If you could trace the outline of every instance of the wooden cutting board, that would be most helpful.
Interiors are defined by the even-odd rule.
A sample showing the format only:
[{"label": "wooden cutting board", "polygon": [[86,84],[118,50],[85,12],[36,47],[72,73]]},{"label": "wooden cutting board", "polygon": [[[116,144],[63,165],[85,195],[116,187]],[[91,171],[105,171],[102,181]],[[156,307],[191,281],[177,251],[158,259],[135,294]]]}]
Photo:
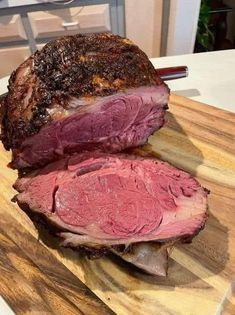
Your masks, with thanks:
[{"label": "wooden cutting board", "polygon": [[[18,314],[109,314],[113,312],[120,315],[171,315],[212,315],[219,314],[230,315],[235,314],[235,299],[233,293],[235,274],[235,115],[179,96],[171,96],[167,125],[149,139],[149,143],[140,153],[149,152],[197,176],[202,184],[210,190],[209,203],[210,216],[205,228],[189,245],[179,245],[172,251],[169,266],[169,274],[167,278],[155,277],[144,274],[120,261],[107,258],[92,261],[79,257],[77,253],[68,249],[58,249],[56,244],[45,236],[45,241],[51,243],[49,248],[39,239],[37,232],[27,216],[14,204],[10,201],[15,192],[11,187],[16,178],[16,173],[5,166],[11,157],[0,147],[0,196],[1,200],[0,209],[0,293]],[[91,291],[98,297],[97,300]]]}]

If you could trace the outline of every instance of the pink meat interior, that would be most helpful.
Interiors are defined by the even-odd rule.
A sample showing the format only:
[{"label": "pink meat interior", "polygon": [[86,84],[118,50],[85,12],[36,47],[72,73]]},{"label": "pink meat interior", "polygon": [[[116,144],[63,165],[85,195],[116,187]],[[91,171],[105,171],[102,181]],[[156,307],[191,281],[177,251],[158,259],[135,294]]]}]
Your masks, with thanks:
[{"label": "pink meat interior", "polygon": [[144,160],[137,157],[128,157],[124,155],[111,155],[99,154],[93,157],[89,153],[84,155],[76,155],[61,161],[55,166],[53,162],[33,177],[18,181],[16,187],[21,192],[18,196],[19,202],[28,204],[30,208],[43,213],[50,219],[54,220],[68,230],[80,234],[86,234],[93,238],[113,240],[120,239],[141,241],[142,240],[167,239],[175,236],[190,235],[205,222],[206,202],[206,193],[199,183],[188,174],[165,163],[151,159]]},{"label": "pink meat interior", "polygon": [[[130,147],[134,147],[145,143],[150,134],[162,127],[165,121],[165,116],[166,106],[168,99],[168,88],[164,85],[159,86],[143,87],[132,89],[123,93],[118,93],[111,96],[101,98],[88,105],[80,105],[79,101],[71,100],[73,107],[62,113],[58,119],[43,127],[38,134],[28,137],[22,144],[20,149],[13,150],[13,161],[10,166],[17,168],[23,168],[37,165],[42,166],[54,160],[58,160],[62,155],[75,152],[92,151],[98,149],[104,152],[118,152]],[[55,108],[53,114],[56,115]]]}]

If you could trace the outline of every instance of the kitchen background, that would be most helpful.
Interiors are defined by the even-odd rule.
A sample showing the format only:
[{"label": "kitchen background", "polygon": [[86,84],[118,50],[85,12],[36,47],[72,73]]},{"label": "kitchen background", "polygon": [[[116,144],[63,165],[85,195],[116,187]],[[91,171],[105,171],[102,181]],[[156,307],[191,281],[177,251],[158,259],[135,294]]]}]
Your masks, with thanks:
[{"label": "kitchen background", "polygon": [[234,48],[235,28],[235,1],[231,0],[114,0],[57,0],[0,0],[0,78],[6,76],[34,51],[40,48],[51,39],[66,34],[109,31],[126,36],[131,39],[143,49],[149,57],[153,57],[186,54],[196,52]]}]

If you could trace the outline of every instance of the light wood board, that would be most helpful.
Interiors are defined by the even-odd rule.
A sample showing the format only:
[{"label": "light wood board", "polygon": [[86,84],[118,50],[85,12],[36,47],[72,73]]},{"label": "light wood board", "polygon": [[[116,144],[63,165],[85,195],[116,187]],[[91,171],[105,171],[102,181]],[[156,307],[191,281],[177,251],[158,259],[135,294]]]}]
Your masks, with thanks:
[{"label": "light wood board", "polygon": [[[49,246],[38,240],[38,233],[29,219],[11,200],[15,193],[11,186],[16,178],[16,173],[6,167],[11,155],[0,148],[0,274],[0,293],[18,314],[109,314],[113,312],[120,315],[213,315],[218,314],[231,315],[235,314],[235,298],[233,293],[235,274],[235,115],[179,96],[171,96],[167,125],[149,139],[149,143],[140,153],[149,152],[195,175],[204,186],[211,190],[209,198],[209,210],[210,216],[205,228],[190,244],[178,245],[171,254],[168,278],[163,278],[146,275],[120,261],[108,258],[91,261],[81,257],[75,252],[69,249],[59,249],[52,239]],[[107,308],[84,287],[82,281],[96,296],[106,304]]]}]

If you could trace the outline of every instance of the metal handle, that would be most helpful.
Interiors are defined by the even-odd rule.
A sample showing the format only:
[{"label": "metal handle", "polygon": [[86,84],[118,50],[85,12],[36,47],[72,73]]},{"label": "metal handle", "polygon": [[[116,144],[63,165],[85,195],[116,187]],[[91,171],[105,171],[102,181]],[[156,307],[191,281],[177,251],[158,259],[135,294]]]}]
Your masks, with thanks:
[{"label": "metal handle", "polygon": [[62,22],[62,26],[68,28],[66,27],[78,26],[79,24],[79,22],[78,21],[74,21],[72,22]]},{"label": "metal handle", "polygon": [[57,0],[48,0],[48,2],[49,2],[56,5],[63,6],[70,4],[73,2],[74,2],[74,0],[70,0],[66,1],[63,0],[63,3],[61,0],[55,1]]}]

